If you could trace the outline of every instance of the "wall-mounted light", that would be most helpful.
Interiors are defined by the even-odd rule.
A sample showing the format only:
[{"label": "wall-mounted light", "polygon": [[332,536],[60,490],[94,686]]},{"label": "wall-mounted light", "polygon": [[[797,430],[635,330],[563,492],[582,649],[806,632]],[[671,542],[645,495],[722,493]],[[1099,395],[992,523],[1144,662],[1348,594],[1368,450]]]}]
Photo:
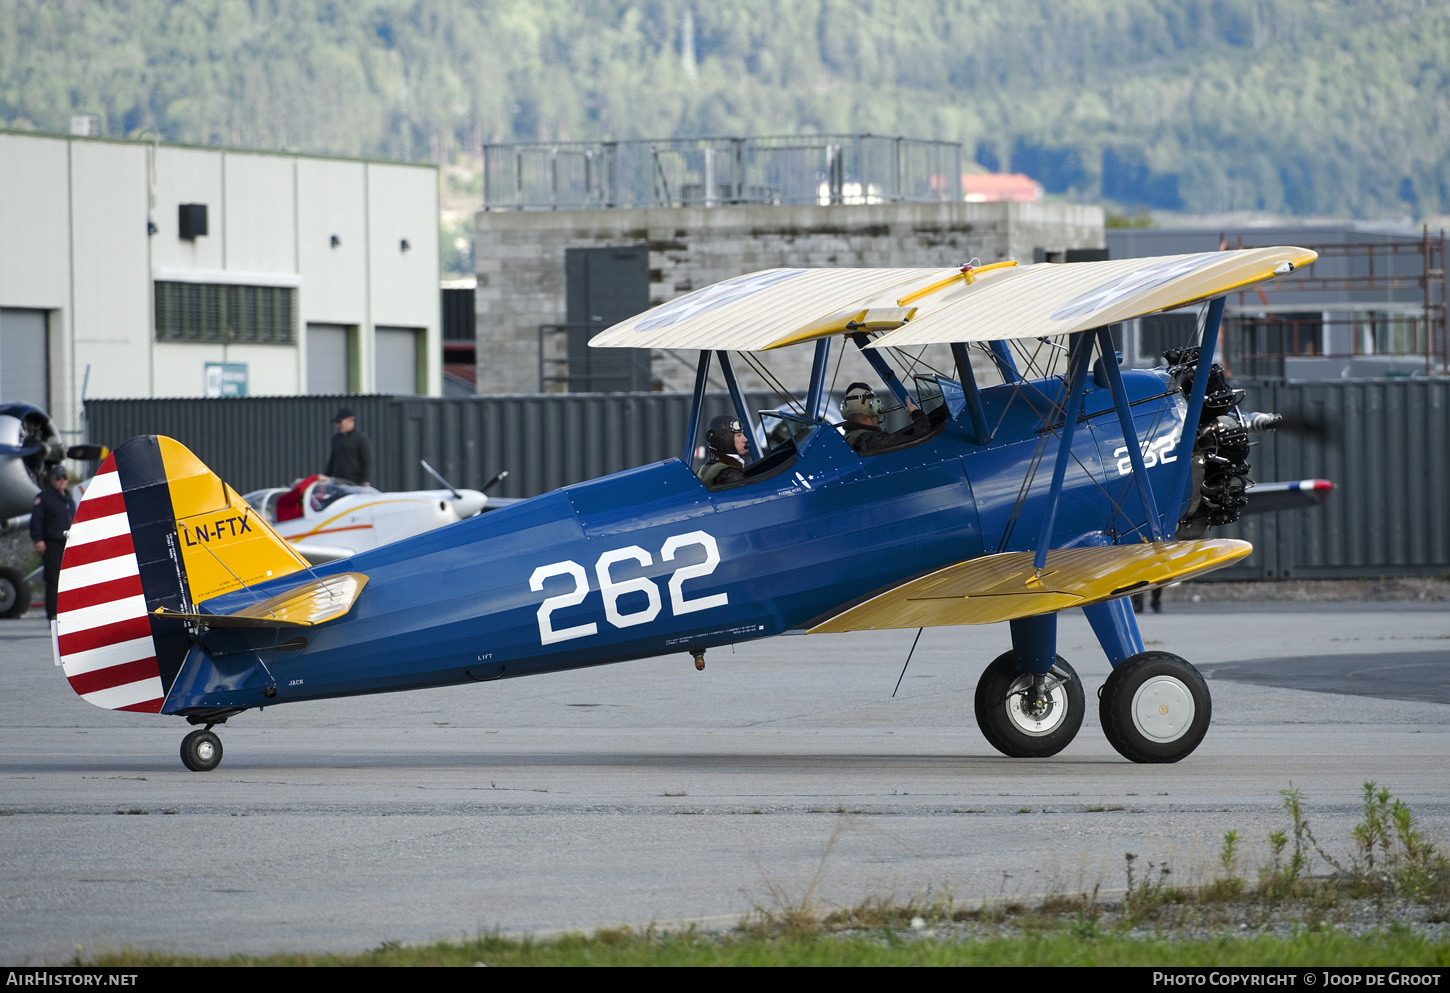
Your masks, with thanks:
[{"label": "wall-mounted light", "polygon": [[180,239],[193,241],[198,237],[208,235],[208,213],[206,204],[180,204],[178,229]]},{"label": "wall-mounted light", "polygon": [[148,218],[147,223],[147,230],[148,236],[154,236],[160,231],[154,220]]},{"label": "wall-mounted light", "polygon": [[341,240],[339,236],[333,233],[330,238],[330,244],[332,248],[338,248],[341,244]]},{"label": "wall-mounted light", "polygon": [[406,252],[410,250],[411,246],[409,240],[405,238],[400,240],[400,251]]}]

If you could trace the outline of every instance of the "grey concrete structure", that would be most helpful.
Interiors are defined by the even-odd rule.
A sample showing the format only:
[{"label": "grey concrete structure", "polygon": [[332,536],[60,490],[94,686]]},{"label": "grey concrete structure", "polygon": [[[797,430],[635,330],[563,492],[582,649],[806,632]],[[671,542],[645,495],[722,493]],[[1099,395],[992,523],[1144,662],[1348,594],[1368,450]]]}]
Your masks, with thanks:
[{"label": "grey concrete structure", "polygon": [[[1101,248],[1104,244],[1103,211],[1097,206],[1054,203],[879,203],[784,207],[751,206],[574,211],[483,211],[478,215],[475,250],[477,272],[478,384],[479,393],[529,392],[537,387],[539,362],[538,326],[566,321],[564,252],[568,248],[645,245],[649,246],[649,303],[654,306],[718,281],[761,269],[793,266],[876,267],[960,265],[975,258],[986,264],[1010,258],[1030,262],[1035,249]],[[665,390],[690,390],[694,357],[655,353],[653,375]],[[793,348],[769,355],[771,370],[793,389],[808,381],[810,348]],[[851,354],[841,366],[839,387],[857,378],[875,378],[863,361]],[[937,368],[950,368],[949,352],[927,356]],[[741,376],[747,389],[766,388],[762,379],[752,374]]]}]

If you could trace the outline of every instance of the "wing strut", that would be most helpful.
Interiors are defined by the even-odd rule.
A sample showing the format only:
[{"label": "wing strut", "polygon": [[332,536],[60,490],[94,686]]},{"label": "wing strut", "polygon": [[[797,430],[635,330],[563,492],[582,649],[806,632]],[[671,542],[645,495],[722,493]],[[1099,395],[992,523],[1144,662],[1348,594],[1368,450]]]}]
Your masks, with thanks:
[{"label": "wing strut", "polygon": [[1015,362],[1005,341],[1000,339],[989,342],[989,348],[996,361],[1006,383],[1018,382],[1022,378],[1016,367]]},{"label": "wing strut", "polygon": [[1109,329],[1105,326],[1097,329],[1100,355],[1133,470],[1134,479],[1145,515],[1150,539],[1154,541],[1164,540],[1160,528],[1160,517],[1147,475],[1137,431],[1134,425]]},{"label": "wing strut", "polygon": [[963,387],[968,411],[975,434],[974,441],[979,445],[987,445],[992,439],[993,433],[988,426],[981,396],[971,365],[967,345],[960,342],[955,342],[950,345],[956,365],[959,379]]},{"label": "wing strut", "polygon": [[809,417],[813,420],[821,420],[823,407],[823,394],[825,390],[825,379],[830,349],[830,337],[817,339],[811,374],[809,394],[807,404]]},{"label": "wing strut", "polygon": [[852,341],[857,345],[858,349],[899,403],[905,407],[910,397],[895,371],[878,350],[867,348],[872,339],[864,332],[858,331],[851,334]]},{"label": "wing strut", "polygon": [[687,466],[693,466],[696,441],[698,437],[709,368],[712,354],[709,350],[701,349],[699,355],[699,359],[682,459]]},{"label": "wing strut", "polygon": [[718,350],[716,355],[738,418],[743,426],[752,460],[757,460],[762,457],[753,419],[750,414],[743,393],[740,388],[729,352],[724,350]]},{"label": "wing strut", "polygon": [[1177,472],[1170,485],[1169,500],[1165,508],[1161,531],[1167,535],[1176,531],[1177,520],[1183,511],[1192,469],[1191,458],[1205,396],[1226,297],[1220,295],[1210,302],[1203,333],[1195,376],[1189,397],[1183,426],[1176,452],[1178,464]]},{"label": "wing strut", "polygon": [[1040,572],[1045,567],[1057,510],[1071,453],[1071,448],[1085,387],[1087,371],[1092,353],[1093,335],[1087,332],[1076,332],[1071,335],[1069,382],[1065,408],[1065,417],[1047,502],[1034,558],[1034,568]]}]

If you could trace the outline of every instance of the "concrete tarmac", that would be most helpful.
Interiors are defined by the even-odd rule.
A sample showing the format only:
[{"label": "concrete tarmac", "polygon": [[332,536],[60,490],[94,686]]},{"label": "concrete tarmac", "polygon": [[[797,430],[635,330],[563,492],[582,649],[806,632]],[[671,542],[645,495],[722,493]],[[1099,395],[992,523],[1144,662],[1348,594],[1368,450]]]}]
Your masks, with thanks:
[{"label": "concrete tarmac", "polygon": [[950,892],[959,902],[1124,884],[1125,852],[1189,882],[1213,872],[1225,830],[1245,836],[1245,869],[1268,862],[1267,832],[1287,827],[1280,790],[1300,789],[1316,836],[1333,855],[1348,856],[1365,781],[1374,780],[1405,800],[1432,835],[1449,835],[1450,613],[1443,605],[1195,604],[1140,618],[1148,645],[1201,663],[1213,694],[1214,721],[1200,750],[1176,766],[1131,765],[1103,740],[1093,695],[1110,670],[1080,613],[1063,614],[1059,649],[1086,681],[1089,706],[1079,738],[1054,759],[1012,760],[995,753],[976,729],[971,700],[981,669],[1010,645],[1006,626],[926,630],[894,699],[891,694],[915,631],[783,638],[710,652],[702,674],[685,655],[475,686],[285,706],[244,715],[219,729],[227,753],[212,774],[186,772],[177,755],[184,721],[98,710],[76,697],[51,663],[48,630],[39,618],[0,623],[0,962],[57,963],[84,949],[125,946],[210,954],[360,950],[385,942],[701,919],[724,926],[749,911],[808,900],[826,906]]}]

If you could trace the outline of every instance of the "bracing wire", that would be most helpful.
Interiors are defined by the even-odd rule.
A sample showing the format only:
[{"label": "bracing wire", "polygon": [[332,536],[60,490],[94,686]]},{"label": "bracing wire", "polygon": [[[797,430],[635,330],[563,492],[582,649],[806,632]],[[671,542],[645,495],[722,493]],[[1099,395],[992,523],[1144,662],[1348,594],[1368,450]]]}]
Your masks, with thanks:
[{"label": "bracing wire", "polygon": [[788,404],[796,409],[802,416],[806,416],[805,404],[799,400],[772,375],[762,362],[758,360],[749,352],[740,352],[739,354],[744,357],[747,363],[771,388],[778,396],[786,400]]}]

